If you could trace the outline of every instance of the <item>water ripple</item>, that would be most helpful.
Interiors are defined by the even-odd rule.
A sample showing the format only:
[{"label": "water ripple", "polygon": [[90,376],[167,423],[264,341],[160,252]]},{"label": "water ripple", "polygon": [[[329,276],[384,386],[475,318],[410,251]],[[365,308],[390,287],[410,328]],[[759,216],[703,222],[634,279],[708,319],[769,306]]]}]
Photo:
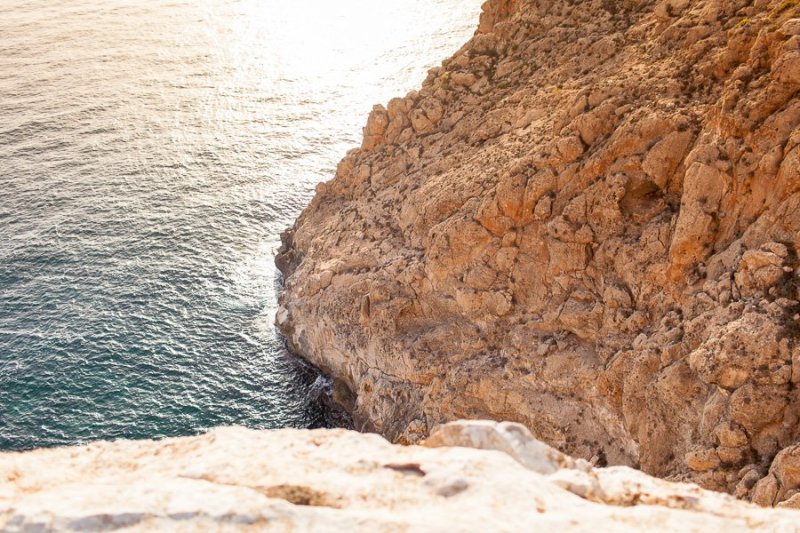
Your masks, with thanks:
[{"label": "water ripple", "polygon": [[355,143],[371,105],[417,86],[429,67],[456,49],[470,33],[481,0],[406,0],[392,2],[302,0],[64,0],[6,0],[0,4],[0,358],[0,449],[21,449],[83,442],[101,438],[132,438],[190,434],[221,424],[243,424],[256,428],[311,427],[326,423],[316,397],[315,375],[288,355],[272,323],[280,281],[271,261],[280,234],[310,198],[316,183],[330,178],[341,155]]}]

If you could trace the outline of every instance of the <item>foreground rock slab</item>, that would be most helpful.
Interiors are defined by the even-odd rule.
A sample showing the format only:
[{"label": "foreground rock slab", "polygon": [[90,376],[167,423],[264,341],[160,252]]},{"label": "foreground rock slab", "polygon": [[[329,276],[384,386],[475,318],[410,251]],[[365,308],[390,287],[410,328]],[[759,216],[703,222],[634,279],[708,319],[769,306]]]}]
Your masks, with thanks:
[{"label": "foreground rock slab", "polygon": [[81,447],[0,454],[0,531],[125,531],[132,530],[207,531],[248,530],[301,531],[573,531],[800,531],[800,511],[761,508],[696,486],[661,481],[626,467],[594,468],[587,461],[573,459],[534,439],[525,427],[513,423],[457,422],[436,429],[423,446],[394,446],[379,436],[344,430],[300,430],[256,431],[237,427],[221,428],[202,436],[152,441],[101,442]]}]

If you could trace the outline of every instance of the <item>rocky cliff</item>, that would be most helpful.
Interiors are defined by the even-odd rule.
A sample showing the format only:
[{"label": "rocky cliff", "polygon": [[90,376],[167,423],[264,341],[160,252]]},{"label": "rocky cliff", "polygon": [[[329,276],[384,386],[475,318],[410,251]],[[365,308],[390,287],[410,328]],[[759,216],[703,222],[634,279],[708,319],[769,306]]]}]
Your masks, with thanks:
[{"label": "rocky cliff", "polygon": [[337,399],[353,413],[357,426],[402,442],[416,442],[438,423],[458,418],[508,419],[523,423],[541,440],[597,464],[631,465],[658,476],[692,481],[767,505],[800,499],[800,467],[779,467],[800,457],[800,308],[798,291],[800,224],[800,13],[797,0],[488,0],[474,38],[430,74],[419,91],[374,108],[365,127],[363,145],[345,156],[331,182],[318,185],[315,197],[285,237],[278,261],[286,281],[277,320],[294,350],[336,378]]},{"label": "rocky cliff", "polygon": [[695,486],[663,482],[625,467],[598,469],[563,455],[532,438],[525,428],[514,424],[471,422],[440,427],[422,448],[392,445],[380,437],[342,430],[300,430],[258,431],[223,427],[203,436],[155,441],[126,441],[95,443],[85,447],[0,454],[0,530],[8,533],[27,531],[400,531],[670,531],[745,531],[798,532],[797,511],[762,509]]}]

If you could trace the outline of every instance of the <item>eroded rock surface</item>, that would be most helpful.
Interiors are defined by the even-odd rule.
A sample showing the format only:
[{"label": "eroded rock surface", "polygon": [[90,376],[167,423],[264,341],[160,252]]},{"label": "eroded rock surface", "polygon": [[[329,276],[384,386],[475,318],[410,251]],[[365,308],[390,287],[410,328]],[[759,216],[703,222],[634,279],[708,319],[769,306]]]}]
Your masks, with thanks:
[{"label": "eroded rock surface", "polygon": [[353,412],[357,426],[403,442],[418,442],[438,423],[459,418],[509,419],[523,423],[539,438],[565,452],[599,464],[632,465],[654,475],[692,481],[766,504],[800,505],[800,482],[791,470],[800,436],[800,336],[797,251],[800,235],[800,8],[794,0],[673,0],[645,1],[489,0],[475,37],[426,79],[421,89],[372,110],[361,148],[348,153],[331,181],[322,185],[285,240],[278,261],[287,277],[277,321],[295,350],[336,378],[340,401]]},{"label": "eroded rock surface", "polygon": [[696,486],[660,481],[626,467],[594,468],[585,461],[572,459],[534,439],[524,427],[511,423],[459,422],[436,430],[424,447],[393,445],[380,437],[343,430],[300,430],[256,431],[239,428],[221,428],[203,436],[155,441],[101,442],[82,447],[0,454],[0,530],[5,532],[32,531],[228,531],[533,531],[749,531],[798,532],[797,510],[766,510]]}]

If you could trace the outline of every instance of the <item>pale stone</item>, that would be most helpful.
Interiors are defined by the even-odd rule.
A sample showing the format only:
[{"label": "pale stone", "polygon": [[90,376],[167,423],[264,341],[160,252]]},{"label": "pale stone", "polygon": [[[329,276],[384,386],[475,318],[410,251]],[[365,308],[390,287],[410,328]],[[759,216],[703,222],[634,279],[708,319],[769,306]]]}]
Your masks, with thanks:
[{"label": "pale stone", "polygon": [[576,465],[571,458],[534,439],[527,428],[519,424],[472,421],[460,421],[439,426],[433,430],[429,438],[424,441],[424,446],[433,447],[459,446],[479,449],[503,451],[527,468],[541,474],[550,474],[563,467],[572,468]]},{"label": "pale stone", "polygon": [[451,440],[461,446],[432,448],[393,445],[377,436],[342,430],[297,430],[257,431],[234,427],[216,429],[204,436],[148,441],[99,442],[80,447],[0,454],[0,530],[11,533],[27,531],[549,531],[740,531],[767,530],[777,532],[797,531],[797,511],[765,510],[695,486],[663,482],[626,468],[597,469],[574,461],[532,439],[525,429],[513,424],[463,423],[437,431],[441,443]]}]

